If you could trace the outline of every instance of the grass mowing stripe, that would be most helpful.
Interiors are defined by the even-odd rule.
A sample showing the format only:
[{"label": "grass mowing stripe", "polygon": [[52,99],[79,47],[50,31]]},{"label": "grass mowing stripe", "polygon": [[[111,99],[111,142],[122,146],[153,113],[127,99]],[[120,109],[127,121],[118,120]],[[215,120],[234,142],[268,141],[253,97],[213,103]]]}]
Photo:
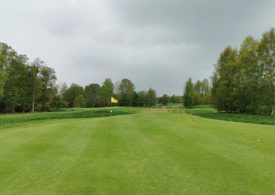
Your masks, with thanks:
[{"label": "grass mowing stripe", "polygon": [[[177,125],[172,121],[168,120],[169,121],[166,125],[167,120],[163,120],[157,122],[163,127],[156,130],[158,133],[153,134],[153,139],[159,140],[162,136],[163,141],[159,141],[159,147],[163,148],[167,151],[167,155],[176,154],[173,156],[177,159],[186,159],[181,163],[184,165],[190,161],[190,165],[192,166],[197,164],[197,166],[189,168],[196,171],[196,167],[206,168],[212,164],[207,164],[204,166],[196,163],[206,163],[212,159],[218,160],[216,166],[223,164],[225,169],[219,166],[219,170],[222,170],[221,174],[224,176],[220,178],[226,178],[226,172],[230,173],[228,176],[228,183],[233,177],[235,181],[239,178],[234,178],[235,172],[244,173],[240,175],[245,179],[240,181],[246,182],[249,179],[254,179],[252,185],[257,186],[255,189],[247,189],[248,191],[252,192],[257,189],[258,185],[269,186],[269,188],[273,189],[272,180],[268,180],[269,177],[263,177],[266,176],[270,176],[270,169],[265,167],[266,162],[270,163],[268,167],[272,167],[272,162],[274,162],[274,157],[272,157],[261,159],[262,157],[258,153],[254,153],[246,146],[238,144],[236,146],[231,141],[224,138],[209,135],[203,132],[207,129],[202,130],[202,129],[191,127],[185,128],[181,125]],[[208,138],[203,141],[207,144],[202,146],[199,142],[204,140],[197,141],[201,138],[206,136]],[[237,151],[243,153],[245,156],[238,156],[233,154]],[[255,169],[255,155],[260,158],[256,160],[256,164],[259,169]],[[210,166],[206,172],[211,174],[210,170],[214,168]],[[181,155],[187,155],[190,154],[188,160]],[[199,170],[199,174],[203,173],[204,169]],[[183,134],[182,138],[177,138],[181,133]],[[189,147],[185,148],[183,146],[188,143]],[[171,131],[175,131],[174,135],[171,135]],[[239,192],[245,192],[246,189],[243,189]],[[210,149],[205,146],[213,146]],[[156,126],[156,123],[149,126]],[[171,139],[174,143],[168,142]],[[211,186],[212,182],[206,185]],[[152,134],[152,131],[147,131],[151,134]],[[205,178],[200,176],[198,175],[199,178]],[[150,120],[155,122],[158,120]],[[166,129],[170,129],[169,133]],[[217,172],[217,170],[213,170],[213,172]],[[175,143],[178,139],[178,144]],[[221,193],[225,189],[222,189]],[[215,151],[218,149],[219,152]],[[188,130],[188,133],[185,131]]]},{"label": "grass mowing stripe", "polygon": [[[206,119],[190,115],[170,113],[143,113],[131,115],[118,116],[106,118],[98,118],[48,121],[41,124],[26,125],[14,128],[0,130],[0,146],[11,149],[7,152],[0,153],[0,171],[6,171],[6,175],[0,175],[0,194],[32,194],[36,193],[43,194],[174,194],[182,193],[195,194],[271,194],[274,190],[274,139],[274,126],[253,125]],[[260,144],[254,142],[261,136]],[[12,169],[5,169],[10,163]],[[16,148],[11,147],[17,142]],[[22,141],[30,137],[27,142]]]},{"label": "grass mowing stripe", "polygon": [[[23,159],[28,159],[28,161],[24,160],[20,163],[15,163],[17,164],[16,168],[10,176],[6,178],[6,182],[2,182],[3,188],[10,192],[21,193],[20,189],[28,189],[30,193],[36,193],[42,190],[47,191],[47,188],[42,189],[32,185],[34,183],[44,183],[44,180],[52,182],[47,185],[50,189],[51,184],[55,184],[54,180],[58,180],[63,173],[61,172],[67,170],[76,158],[75,154],[78,155],[83,143],[85,146],[85,142],[82,141],[77,144],[68,142],[74,138],[74,142],[76,141],[75,138],[79,133],[79,129],[69,128],[71,129],[58,130],[54,127],[48,134],[41,137],[35,141],[29,142],[26,144],[20,146],[20,151],[13,151],[17,153],[20,152]],[[25,181],[18,183],[14,181]],[[42,142],[47,138],[47,142]],[[11,157],[5,157],[11,159]],[[28,179],[24,179],[26,176]],[[72,127],[72,124],[69,125]],[[76,148],[74,147],[79,146]]]},{"label": "grass mowing stripe", "polygon": [[[12,134],[12,138],[9,140],[13,140],[2,146],[0,152],[1,156],[0,161],[0,181],[6,177],[7,175],[11,176],[12,175],[23,166],[28,162],[30,162],[35,158],[35,154],[46,149],[45,144],[47,144],[47,141],[46,143],[42,142],[41,146],[33,147],[34,150],[31,150],[30,146],[32,146],[39,140],[47,135],[51,135],[54,133],[58,133],[55,128],[52,127],[57,125],[51,125],[51,128],[47,128],[47,126],[45,127],[45,131],[41,130],[33,131],[34,130],[29,131],[25,130],[26,131],[22,131],[19,129],[15,129],[14,131],[6,132],[5,131],[5,135],[8,135],[8,133]],[[28,155],[28,152],[30,152],[30,155]],[[4,183],[0,182],[0,185]],[[19,134],[16,132],[20,132]],[[0,135],[2,135],[2,133],[0,133]]]},{"label": "grass mowing stripe", "polygon": [[[74,171],[67,175],[67,177],[63,180],[62,185],[59,192],[64,194],[73,193],[93,193],[99,191],[102,193],[110,191],[117,185],[114,184],[120,184],[115,176],[114,170],[112,169],[116,155],[117,148],[122,149],[120,147],[122,143],[120,137],[117,136],[114,128],[111,128],[110,124],[112,119],[108,118],[109,119],[102,119],[94,120],[95,124],[95,129],[93,129],[93,134],[90,138],[91,140],[86,148],[81,155],[80,159],[77,163]],[[91,178],[88,180],[84,180],[81,178]],[[108,183],[108,185],[101,185],[105,183]],[[92,172],[88,170],[93,170]],[[77,186],[77,188],[74,187]]]}]

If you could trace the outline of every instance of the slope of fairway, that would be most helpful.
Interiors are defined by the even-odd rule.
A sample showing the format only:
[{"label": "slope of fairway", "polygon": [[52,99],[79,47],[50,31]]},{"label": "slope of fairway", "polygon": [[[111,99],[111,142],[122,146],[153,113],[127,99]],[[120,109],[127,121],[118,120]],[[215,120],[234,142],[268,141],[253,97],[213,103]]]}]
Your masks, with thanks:
[{"label": "slope of fairway", "polygon": [[138,114],[101,118],[79,119],[70,119],[43,121],[39,124],[25,123],[18,127],[0,129],[0,194],[137,194],[273,194],[275,190],[275,126],[248,124],[213,120],[185,114],[167,113],[143,113]]}]

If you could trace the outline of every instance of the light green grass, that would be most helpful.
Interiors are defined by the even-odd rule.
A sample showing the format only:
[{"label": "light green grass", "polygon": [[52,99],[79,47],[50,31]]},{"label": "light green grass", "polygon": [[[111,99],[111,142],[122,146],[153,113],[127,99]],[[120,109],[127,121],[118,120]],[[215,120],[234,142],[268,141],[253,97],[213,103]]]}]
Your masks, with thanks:
[{"label": "light green grass", "polygon": [[275,126],[270,126],[221,121],[203,118],[186,114],[174,113],[142,113],[138,114],[99,118],[49,120],[38,123],[23,123],[19,126],[0,129],[0,194],[266,194],[274,194],[275,188]]}]

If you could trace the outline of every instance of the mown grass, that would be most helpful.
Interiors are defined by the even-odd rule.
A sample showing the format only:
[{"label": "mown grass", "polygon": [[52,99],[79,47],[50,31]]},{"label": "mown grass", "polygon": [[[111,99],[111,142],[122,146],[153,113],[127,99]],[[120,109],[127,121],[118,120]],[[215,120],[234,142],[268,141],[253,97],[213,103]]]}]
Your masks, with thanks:
[{"label": "mown grass", "polygon": [[[0,128],[13,126],[14,124],[22,122],[35,121],[47,120],[54,119],[58,119],[79,118],[85,118],[104,117],[129,114],[134,113],[139,109],[137,108],[124,108],[114,107],[112,108],[74,108],[64,109],[60,111],[56,112],[39,112],[20,114],[4,114],[0,115]],[[109,111],[112,110],[112,113]]]},{"label": "mown grass", "polygon": [[185,109],[185,112],[188,114],[196,115],[202,117],[220,120],[231,121],[249,123],[262,124],[271,125],[275,125],[275,116],[258,115],[238,114],[234,114],[222,112],[219,112],[215,109],[208,106],[197,106],[191,109]]},{"label": "mown grass", "polygon": [[11,128],[5,128],[0,131],[0,194],[110,194],[114,195],[129,194],[274,194],[275,188],[275,171],[274,167],[275,161],[275,126],[250,124],[213,120],[181,113],[161,112],[155,113],[151,112],[140,112],[136,114],[109,117],[56,120],[30,121]]}]

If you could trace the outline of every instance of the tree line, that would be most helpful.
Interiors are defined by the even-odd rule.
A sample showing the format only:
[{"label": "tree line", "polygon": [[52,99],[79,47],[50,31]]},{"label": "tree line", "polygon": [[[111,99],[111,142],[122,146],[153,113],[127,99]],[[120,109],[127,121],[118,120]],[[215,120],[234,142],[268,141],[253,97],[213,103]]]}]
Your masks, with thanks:
[{"label": "tree line", "polygon": [[111,106],[110,100],[112,96],[118,99],[118,106],[137,106],[148,107],[155,106],[157,102],[157,95],[155,90],[151,88],[146,91],[145,90],[139,91],[135,91],[135,86],[131,80],[127,79],[123,79],[115,85],[109,77],[103,82],[101,86],[97,83],[93,83],[83,87],[77,84],[73,84],[69,87],[65,84],[62,85],[60,91],[60,96],[62,100],[66,103],[68,107],[100,107]]},{"label": "tree line", "polygon": [[158,104],[161,105],[166,106],[170,104],[182,104],[183,100],[182,102],[182,96],[178,96],[174,95],[170,96],[166,94],[162,95],[164,96],[158,97]]},{"label": "tree line", "polygon": [[105,79],[102,85],[95,83],[90,84],[84,87],[73,83],[68,87],[65,82],[61,85],[56,85],[57,78],[54,69],[46,65],[47,64],[38,58],[30,62],[27,56],[18,54],[13,48],[4,43],[0,43],[0,112],[5,113],[40,111],[52,111],[68,107],[98,107],[111,106],[110,100],[112,96],[117,98],[119,102],[118,106],[135,106],[148,107],[155,106],[158,102],[156,91],[151,88],[147,90],[137,91],[135,90],[135,86],[131,80],[127,79],[123,79],[114,85],[111,79]]},{"label": "tree line", "polygon": [[107,79],[106,78],[102,84],[94,83],[90,84],[84,87],[73,83],[69,88],[65,83],[60,86],[58,91],[60,91],[60,97],[65,107],[101,107],[112,106],[110,101],[111,97],[115,97],[118,101],[118,106],[123,106],[127,107],[131,106],[138,107],[149,107],[156,106],[156,104],[167,105],[170,103],[181,103],[182,97],[173,95],[172,96],[164,95],[158,98],[155,89],[150,88],[147,90],[136,91],[134,83],[130,80],[125,78],[115,84],[114,84],[110,78]]}]

